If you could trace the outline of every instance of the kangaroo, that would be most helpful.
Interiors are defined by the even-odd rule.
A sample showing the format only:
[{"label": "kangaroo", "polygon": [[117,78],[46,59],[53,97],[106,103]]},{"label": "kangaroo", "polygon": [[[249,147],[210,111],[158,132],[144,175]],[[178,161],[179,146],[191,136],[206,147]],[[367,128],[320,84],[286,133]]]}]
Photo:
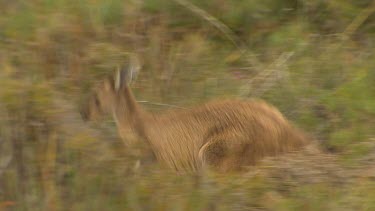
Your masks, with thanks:
[{"label": "kangaroo", "polygon": [[82,110],[82,116],[84,120],[91,120],[96,119],[103,114],[112,114],[115,120],[120,137],[126,142],[127,133],[135,134],[149,145],[158,162],[177,171],[199,171],[206,167],[221,172],[238,171],[243,170],[248,166],[254,165],[262,159],[268,156],[274,156],[288,152],[298,150],[307,145],[310,141],[301,131],[296,128],[274,107],[261,100],[217,100],[189,109],[171,109],[164,112],[156,113],[147,112],[137,102],[128,84],[129,70],[118,71],[115,77],[109,77],[100,83]]}]

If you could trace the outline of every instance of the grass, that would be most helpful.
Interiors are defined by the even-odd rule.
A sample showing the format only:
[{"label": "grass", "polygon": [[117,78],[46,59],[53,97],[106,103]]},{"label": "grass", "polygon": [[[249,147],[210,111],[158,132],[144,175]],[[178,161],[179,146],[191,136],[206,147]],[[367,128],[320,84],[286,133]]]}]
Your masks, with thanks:
[{"label": "grass", "polygon": [[[375,95],[374,14],[370,12],[373,4],[369,0],[321,1],[268,0],[264,1],[188,1],[188,5],[166,0],[125,1],[83,0],[73,2],[68,0],[23,1],[0,2],[0,89],[0,210],[302,210],[374,210],[374,171],[372,167],[375,151]],[[288,118],[320,140],[320,145],[334,156],[306,153],[272,159],[242,175],[219,175],[211,173],[198,180],[192,175],[177,175],[155,164],[134,168],[141,155],[138,150],[124,147],[117,136],[113,122],[106,119],[103,123],[84,125],[79,116],[79,106],[94,85],[133,55],[137,55],[142,67],[132,88],[138,100],[188,107],[214,98],[231,97],[260,97],[277,106]],[[147,109],[156,111],[168,108],[145,103]]]}]

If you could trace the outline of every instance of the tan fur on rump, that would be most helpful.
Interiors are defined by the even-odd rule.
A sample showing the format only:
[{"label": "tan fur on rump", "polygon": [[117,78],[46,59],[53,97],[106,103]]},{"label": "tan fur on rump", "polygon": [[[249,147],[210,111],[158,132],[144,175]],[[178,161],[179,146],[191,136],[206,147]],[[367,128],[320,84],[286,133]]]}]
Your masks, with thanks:
[{"label": "tan fur on rump", "polygon": [[131,128],[133,132],[148,143],[159,162],[178,171],[198,171],[207,166],[221,172],[236,171],[250,165],[254,165],[263,158],[267,156],[275,156],[287,152],[297,150],[309,143],[308,139],[297,129],[290,124],[277,109],[261,100],[251,100],[247,101],[235,100],[227,100],[210,102],[206,104],[186,110],[171,110],[161,113],[155,114],[144,111],[135,100],[131,91],[126,84],[117,91],[113,79],[109,78],[104,81],[96,90],[93,96],[88,102],[83,112],[86,119],[93,119],[102,113],[112,113],[116,121],[120,136],[126,141],[126,136],[129,132],[128,128]]}]

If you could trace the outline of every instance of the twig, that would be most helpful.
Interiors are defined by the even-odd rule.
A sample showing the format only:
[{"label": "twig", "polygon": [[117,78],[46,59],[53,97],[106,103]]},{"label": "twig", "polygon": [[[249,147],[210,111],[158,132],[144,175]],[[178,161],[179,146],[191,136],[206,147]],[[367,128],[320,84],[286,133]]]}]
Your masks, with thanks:
[{"label": "twig", "polygon": [[270,83],[275,81],[274,77],[270,77],[273,73],[278,72],[284,67],[286,62],[294,55],[294,52],[286,52],[282,54],[271,64],[270,66],[263,71],[259,73],[255,76],[247,81],[243,86],[240,91],[239,96],[242,97],[246,97],[250,95],[250,93],[251,89],[250,89],[256,80],[264,80],[264,82],[258,88],[254,90],[252,96],[256,96],[264,92],[268,89],[274,85]]},{"label": "twig", "polygon": [[[8,154],[6,158],[2,158],[0,164],[0,177],[1,177],[3,173],[7,168],[11,162],[13,158],[13,152],[10,152],[9,156]],[[0,146],[2,147],[4,146],[1,146],[2,139],[0,137]]]},{"label": "twig", "polygon": [[187,109],[187,108],[174,105],[161,103],[158,103],[146,101],[136,101],[139,103],[143,103],[153,105],[161,106],[165,106],[175,108],[183,109]]},{"label": "twig", "polygon": [[230,28],[213,16],[207,12],[186,0],[173,0],[177,3],[185,7],[197,15],[204,19],[210,23],[218,29],[239,49],[241,53],[244,53],[246,50],[244,43],[240,40]]},{"label": "twig", "polygon": [[374,0],[370,6],[362,10],[354,19],[346,28],[342,34],[343,34],[343,40],[345,40],[349,38],[366,20],[371,14],[375,12],[375,0]]},{"label": "twig", "polygon": [[47,208],[52,211],[56,209],[58,201],[56,183],[55,185],[55,180],[54,176],[55,176],[56,165],[58,137],[55,131],[52,131],[52,133],[48,135],[47,139],[48,139],[47,145],[45,151],[45,153],[42,160],[43,164],[40,171],[41,171],[42,183],[45,195],[45,203]]}]

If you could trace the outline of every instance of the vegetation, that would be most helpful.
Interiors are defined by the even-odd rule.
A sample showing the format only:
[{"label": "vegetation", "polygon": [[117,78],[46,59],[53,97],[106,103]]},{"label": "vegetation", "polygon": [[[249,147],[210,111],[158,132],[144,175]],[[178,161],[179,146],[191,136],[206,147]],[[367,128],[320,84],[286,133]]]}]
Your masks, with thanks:
[{"label": "vegetation", "polygon": [[[275,0],[252,1],[192,0],[19,0],[15,1],[0,1],[0,111],[0,210],[303,210],[375,210],[375,95],[375,2],[371,0],[333,0],[329,1]],[[291,120],[318,139],[322,147],[332,154],[317,155],[308,151],[282,158],[271,159],[241,175],[219,175],[211,173],[199,179],[191,175],[177,175],[154,164],[137,166],[137,161],[142,157],[137,148],[126,148],[120,141],[110,118],[100,123],[84,124],[79,115],[79,106],[94,85],[135,54],[142,66],[132,87],[138,100],[187,107],[221,97],[263,98],[276,106]],[[156,112],[170,108],[145,102],[145,107]]]}]

